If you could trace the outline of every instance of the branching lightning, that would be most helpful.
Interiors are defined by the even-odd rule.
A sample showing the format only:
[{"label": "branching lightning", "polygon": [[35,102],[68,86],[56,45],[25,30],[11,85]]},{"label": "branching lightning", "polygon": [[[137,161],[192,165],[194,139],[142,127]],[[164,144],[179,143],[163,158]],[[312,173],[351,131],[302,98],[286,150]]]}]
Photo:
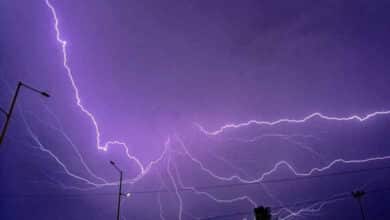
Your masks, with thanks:
[{"label": "branching lightning", "polygon": [[[224,175],[218,174],[208,167],[199,159],[194,156],[181,138],[176,134],[166,139],[163,150],[159,156],[145,165],[135,156],[130,154],[128,145],[124,142],[117,140],[102,141],[101,136],[100,127],[98,121],[90,110],[83,104],[80,93],[71,68],[68,63],[67,45],[67,41],[62,38],[59,19],[55,8],[50,0],[45,0],[46,5],[50,11],[52,17],[56,40],[61,49],[64,68],[73,90],[76,104],[81,111],[89,119],[93,126],[96,137],[94,141],[98,150],[107,151],[114,146],[119,146],[123,148],[128,159],[132,161],[137,165],[139,172],[134,178],[126,180],[125,183],[134,184],[147,175],[152,168],[167,158],[166,171],[169,178],[178,203],[177,219],[181,220],[185,217],[184,208],[184,198],[181,193],[182,190],[190,191],[196,195],[203,196],[217,203],[233,203],[245,201],[251,208],[256,206],[260,203],[248,195],[243,195],[227,199],[221,199],[211,193],[197,189],[195,186],[189,186],[184,183],[175,162],[172,161],[172,154],[183,154],[204,173],[218,181],[224,182],[237,181],[241,183],[260,183],[280,169],[287,168],[293,175],[301,177],[309,176],[329,170],[337,164],[352,164],[367,163],[375,161],[389,160],[390,156],[380,156],[348,160],[341,158],[337,158],[323,166],[300,171],[292,166],[288,161],[282,160],[276,163],[269,169],[258,176],[252,178],[244,177],[237,175]],[[215,130],[209,130],[197,123],[195,124],[203,134],[211,137],[221,135],[228,130],[236,129],[253,126],[275,126],[285,124],[301,124],[316,118],[329,121],[352,121],[363,122],[375,117],[390,115],[390,111],[378,111],[362,116],[355,115],[344,117],[338,117],[330,116],[317,112],[309,115],[301,119],[292,119],[284,118],[272,121],[268,121],[250,120],[246,122],[226,124]],[[45,146],[40,140],[24,117],[22,117],[28,132],[34,141],[38,149],[47,154],[56,161],[67,175],[84,183],[95,188],[109,186],[117,185],[117,182],[109,182],[95,174],[87,165],[79,151],[76,145],[66,133],[62,126],[58,126],[50,127],[62,135],[78,156],[84,168],[97,182],[92,181],[87,178],[77,175],[66,167],[63,161]],[[335,199],[323,202],[319,202],[300,209],[296,211],[287,208],[283,208],[274,214],[280,215],[285,214],[281,219],[288,219],[308,213],[317,213],[325,206],[344,199],[335,197]],[[248,140],[242,139],[235,139],[240,141],[249,142],[257,141],[263,138],[270,137],[280,138],[291,143],[320,157],[319,153],[307,146],[295,140],[291,135],[275,134],[263,135]],[[162,220],[166,219],[164,210],[161,201],[161,195],[158,193],[158,202],[160,209],[160,217]],[[181,151],[176,151],[170,147],[172,144],[176,144],[180,147]],[[271,193],[266,191],[272,199],[274,197]]]},{"label": "branching lightning", "polygon": [[150,170],[154,164],[158,163],[161,160],[165,153],[165,150],[157,160],[151,161],[148,165],[144,166],[139,159],[135,156],[129,154],[129,149],[126,143],[118,140],[113,140],[102,143],[101,139],[101,135],[98,123],[96,119],[92,113],[83,105],[80,95],[79,90],[74,79],[72,71],[68,64],[67,45],[67,40],[62,39],[60,30],[59,25],[59,21],[56,10],[49,0],[44,0],[51,13],[54,20],[54,28],[56,35],[56,41],[60,44],[62,52],[63,60],[63,66],[71,83],[74,93],[77,105],[82,112],[89,118],[92,123],[95,130],[96,136],[96,145],[99,150],[107,151],[110,146],[117,145],[121,146],[125,149],[127,157],[131,160],[135,162],[140,170],[140,173],[132,180],[127,182],[136,182]]},{"label": "branching lightning", "polygon": [[309,169],[307,172],[302,172],[298,171],[291,165],[286,161],[283,160],[278,162],[269,170],[263,173],[260,177],[252,179],[246,179],[241,177],[237,175],[227,176],[223,176],[216,174],[210,169],[205,166],[201,161],[193,156],[188,149],[182,140],[177,136],[176,136],[182,148],[185,153],[190,159],[192,161],[199,166],[200,169],[211,176],[221,181],[233,181],[235,180],[240,182],[249,184],[254,183],[259,183],[282,167],[288,168],[294,175],[303,177],[312,175],[319,172],[323,172],[331,168],[335,165],[340,163],[343,164],[351,164],[366,163],[374,161],[383,160],[389,160],[390,156],[372,157],[363,159],[347,160],[340,158],[334,160],[327,165],[322,167]]},{"label": "branching lightning", "polygon": [[264,126],[273,126],[285,123],[296,123],[294,124],[304,123],[315,118],[318,118],[326,120],[335,121],[350,121],[355,120],[361,122],[363,122],[377,116],[385,115],[389,115],[390,111],[378,111],[366,115],[362,117],[363,116],[354,115],[346,117],[340,117],[328,116],[318,112],[310,114],[302,119],[292,119],[284,118],[273,121],[269,121],[249,120],[250,121],[234,124],[235,123],[226,124],[222,126],[218,129],[213,131],[206,130],[203,126],[198,123],[194,123],[199,129],[202,132],[207,135],[214,136],[221,134],[229,129],[234,129],[246,127],[253,125]]}]

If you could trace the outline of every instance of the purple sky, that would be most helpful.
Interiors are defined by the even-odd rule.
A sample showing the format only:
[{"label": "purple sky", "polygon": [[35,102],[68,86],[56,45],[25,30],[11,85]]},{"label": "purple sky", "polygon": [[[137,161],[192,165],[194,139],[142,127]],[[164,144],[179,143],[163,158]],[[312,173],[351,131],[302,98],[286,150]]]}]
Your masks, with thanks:
[{"label": "purple sky", "polygon": [[[315,112],[334,117],[365,116],[371,113],[390,110],[389,69],[390,46],[389,3],[385,1],[278,1],[178,1],[96,1],[50,0],[58,16],[61,38],[67,41],[67,64],[71,69],[83,106],[96,120],[100,134],[100,147],[96,143],[96,131],[92,119],[77,105],[74,88],[64,65],[61,44],[57,41],[53,15],[45,0],[30,1],[14,0],[0,3],[0,107],[6,109],[17,82],[21,81],[47,91],[53,96],[45,99],[23,89],[0,155],[0,219],[114,219],[118,176],[107,161],[114,160],[123,169],[128,183],[124,185],[124,192],[134,192],[122,205],[123,219],[201,219],[213,216],[242,212],[250,214],[220,218],[225,219],[251,219],[253,204],[271,206],[276,213],[283,207],[303,212],[290,218],[286,209],[279,213],[280,219],[360,219],[358,203],[346,195],[334,202],[291,206],[296,203],[326,199],[361,188],[368,192],[363,202],[368,219],[388,219],[388,195],[380,190],[387,188],[390,162],[386,158],[390,153],[388,135],[390,124],[390,111],[364,121],[352,120],[337,121],[316,117],[303,123],[283,123],[275,125],[252,125],[228,129],[218,135],[205,135],[197,125],[211,132],[228,123],[242,123],[250,120],[275,121],[282,118],[301,119]],[[317,178],[265,183],[270,181],[297,177],[286,165],[305,176],[314,168],[331,167],[311,175],[324,175]],[[282,162],[282,165],[265,177],[265,182],[257,184],[242,184],[247,180],[255,180]],[[108,141],[120,141],[125,144],[108,144],[108,151],[98,150]],[[216,185],[230,185],[223,188],[211,188]],[[338,158],[345,161],[333,165]],[[147,170],[140,174],[140,167]],[[231,176],[241,177],[227,180]]]}]

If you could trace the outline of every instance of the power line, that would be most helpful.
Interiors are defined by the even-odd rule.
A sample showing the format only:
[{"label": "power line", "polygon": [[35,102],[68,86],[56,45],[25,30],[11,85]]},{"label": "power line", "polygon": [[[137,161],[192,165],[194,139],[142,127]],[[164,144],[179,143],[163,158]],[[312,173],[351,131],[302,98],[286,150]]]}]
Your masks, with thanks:
[{"label": "power line", "polygon": [[224,188],[237,187],[249,185],[257,185],[263,183],[276,183],[289,182],[305,180],[310,179],[314,179],[318,178],[336,176],[340,176],[359,173],[374,171],[380,171],[390,169],[390,166],[387,166],[383,167],[367,168],[361,169],[331,173],[306,176],[287,178],[274,179],[259,181],[261,182],[245,183],[238,183],[232,184],[216,185],[202,186],[196,187],[194,188],[201,189],[209,189]]},{"label": "power line", "polygon": [[[198,190],[207,190],[223,188],[227,188],[240,187],[252,185],[256,185],[264,183],[278,183],[298,181],[325,177],[340,176],[366,172],[375,171],[381,171],[390,169],[390,166],[386,166],[382,167],[379,167],[359,169],[339,172],[330,173],[326,174],[322,174],[306,176],[287,178],[274,179],[259,181],[261,182],[243,183],[226,184],[220,185],[214,185],[196,186],[192,187]],[[135,191],[129,193],[136,194],[162,193],[171,192],[174,190],[170,190],[164,189],[166,190],[157,190],[139,191]],[[192,191],[192,189],[179,188],[178,190],[182,192],[187,191]]]},{"label": "power line", "polygon": [[[279,183],[299,181],[304,180],[321,178],[325,177],[340,176],[373,171],[381,171],[385,170],[390,169],[390,166],[383,166],[385,167],[380,167],[359,169],[346,171],[323,174],[313,175],[301,177],[284,178],[276,179],[264,180],[260,182],[246,183],[238,183],[230,184],[216,185],[194,186],[193,188],[200,190],[210,190],[223,188],[244,187],[242,186],[256,185],[264,183]],[[0,200],[4,197],[10,198],[11,197],[27,197],[25,198],[34,197],[73,197],[96,196],[114,196],[117,194],[111,193],[82,193],[78,194],[0,194]],[[175,191],[172,189],[151,189],[153,190],[133,191],[128,191],[125,193],[136,194],[150,194],[165,193],[169,193]],[[190,191],[194,191],[191,189],[183,188],[179,188],[178,191],[183,192]]]},{"label": "power line", "polygon": [[101,196],[103,197],[108,196],[108,197],[112,196],[113,197],[117,195],[113,193],[97,193],[91,194],[93,193],[85,194],[56,194],[52,193],[54,194],[0,194],[0,201],[1,199],[18,198],[73,198],[88,197],[95,196],[99,197]]},{"label": "power line", "polygon": [[[339,199],[353,199],[353,197],[350,193],[347,193],[336,196],[333,196],[326,199],[320,200],[321,199],[316,200],[312,200],[306,201],[301,202],[283,206],[277,206],[273,207],[274,209],[291,208],[304,205],[313,205],[318,203],[322,203],[331,201],[335,201]],[[229,217],[238,216],[250,215],[254,212],[250,211],[252,212],[237,212],[224,215],[217,215],[210,217],[199,219],[202,220],[209,220],[225,218]],[[365,191],[366,194],[372,194],[377,193],[390,192],[390,188],[385,188],[381,189],[376,189]]]}]

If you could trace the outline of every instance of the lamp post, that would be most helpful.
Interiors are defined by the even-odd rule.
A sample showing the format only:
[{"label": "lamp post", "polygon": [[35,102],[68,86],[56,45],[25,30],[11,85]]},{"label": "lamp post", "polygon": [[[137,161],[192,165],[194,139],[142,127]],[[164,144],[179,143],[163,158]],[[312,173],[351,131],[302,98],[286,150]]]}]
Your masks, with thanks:
[{"label": "lamp post", "polygon": [[17,87],[11,102],[8,112],[4,111],[6,110],[1,109],[1,112],[5,114],[6,119],[0,134],[0,145],[1,145],[3,141],[12,115],[16,102],[18,96],[21,88],[23,87],[28,89],[32,91],[40,94],[45,97],[50,97],[50,96],[47,92],[41,91],[35,88],[23,83],[24,82],[19,81],[17,85]]},{"label": "lamp post", "polygon": [[120,214],[121,198],[122,194],[123,196],[122,191],[122,182],[123,174],[122,170],[119,169],[113,161],[110,161],[110,164],[118,171],[120,175],[119,188],[118,198],[117,209],[117,218],[115,219],[119,220],[120,218]]}]

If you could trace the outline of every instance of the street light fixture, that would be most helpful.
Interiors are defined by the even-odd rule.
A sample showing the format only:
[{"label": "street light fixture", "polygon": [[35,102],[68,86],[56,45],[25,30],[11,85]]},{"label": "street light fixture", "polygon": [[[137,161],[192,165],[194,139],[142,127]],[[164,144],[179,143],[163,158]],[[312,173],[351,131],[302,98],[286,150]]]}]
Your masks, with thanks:
[{"label": "street light fixture", "polygon": [[122,192],[122,183],[123,173],[121,169],[119,169],[115,163],[116,162],[110,161],[110,164],[118,171],[120,175],[119,188],[118,198],[117,211],[117,220],[121,219],[120,218],[120,211],[121,201],[121,197],[124,196],[129,197],[130,195],[130,193],[124,194]]},{"label": "street light fixture", "polygon": [[4,138],[13,112],[19,92],[22,87],[26,88],[32,91],[40,94],[45,97],[49,98],[51,96],[46,92],[42,91],[23,83],[24,82],[19,81],[17,85],[17,87],[11,102],[11,104],[8,112],[7,113],[4,109],[0,109],[1,112],[5,115],[6,119],[4,125],[0,134],[0,146],[2,143]]}]

